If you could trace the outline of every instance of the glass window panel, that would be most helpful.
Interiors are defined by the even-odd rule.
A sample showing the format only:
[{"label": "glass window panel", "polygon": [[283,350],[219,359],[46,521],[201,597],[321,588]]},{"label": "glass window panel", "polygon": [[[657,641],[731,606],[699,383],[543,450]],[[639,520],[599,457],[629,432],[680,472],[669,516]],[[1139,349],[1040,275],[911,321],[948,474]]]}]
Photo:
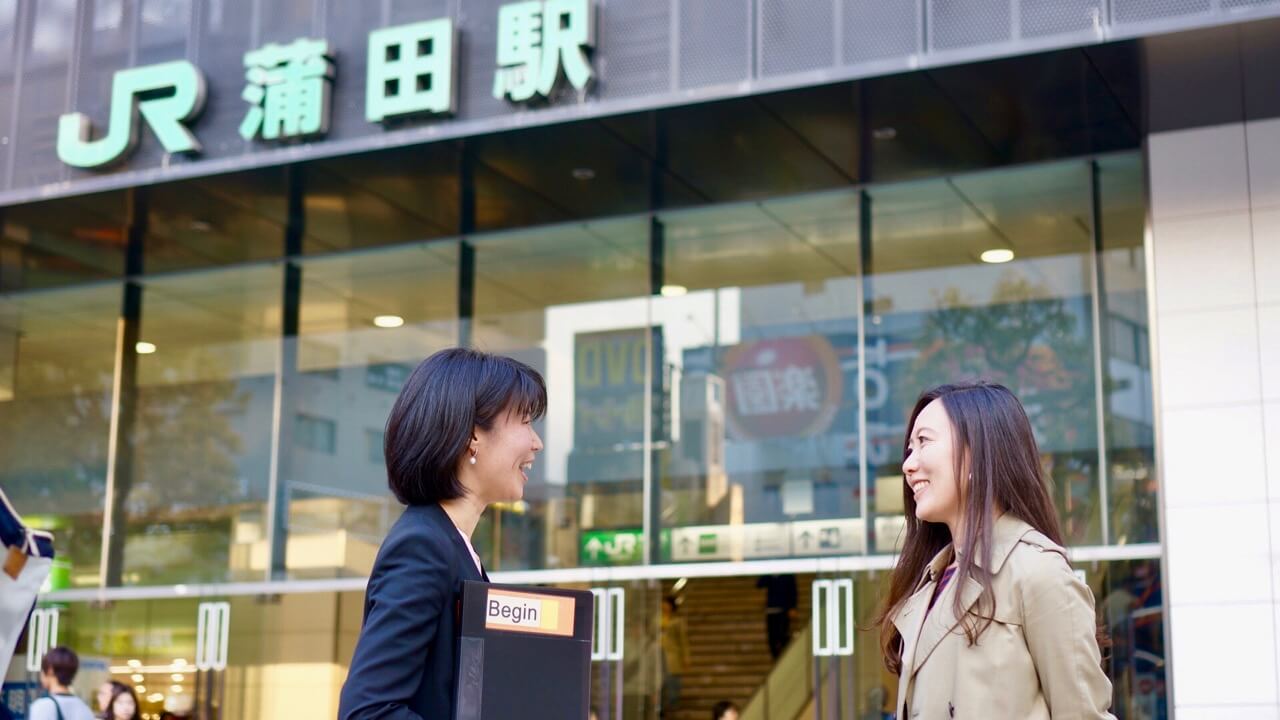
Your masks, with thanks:
[{"label": "glass window panel", "polygon": [[304,253],[314,254],[366,248],[446,237],[457,233],[459,200],[457,154],[451,144],[434,143],[390,152],[369,153],[313,163],[307,166],[306,225],[308,232],[304,246]]},{"label": "glass window panel", "polygon": [[1141,156],[1126,155],[1098,160],[1101,221],[1100,314],[1112,329],[1104,348],[1108,482],[1111,518],[1109,543],[1122,544],[1159,541],[1157,479],[1155,464],[1154,402],[1151,370],[1144,241],[1146,209]]},{"label": "glass window panel", "polygon": [[734,560],[799,555],[846,555],[864,552],[858,446],[858,194],[849,191],[664,214],[666,286],[651,308],[662,361],[655,383],[663,389],[654,428],[655,490],[660,496],[665,561]]},{"label": "glass window panel", "polygon": [[278,267],[251,266],[231,270],[162,277],[145,281],[139,341],[151,344],[153,352],[138,357],[136,385],[137,421],[133,433],[133,473],[128,488],[120,488],[120,501],[129,513],[123,569],[124,584],[158,584],[258,579],[265,570],[265,509],[269,475],[275,378],[281,328],[282,273]]},{"label": "glass window panel", "polygon": [[[867,386],[868,450],[874,481],[876,551],[892,552],[900,540],[903,512],[901,450],[907,416],[919,393],[939,383],[980,379],[1006,384],[1023,402],[1035,428],[1045,468],[1051,476],[1067,542],[1072,545],[1101,543],[1092,292],[1092,246],[1089,174],[1086,162],[1074,161],[870,189],[871,237],[866,285],[868,382]],[[982,261],[983,253],[995,250],[1012,252],[1013,260],[1000,264]]]},{"label": "glass window panel", "polygon": [[0,484],[17,510],[32,526],[56,531],[58,562],[51,587],[95,586],[99,580],[113,375],[118,316],[122,295],[120,285],[114,283],[0,297]]},{"label": "glass window panel", "polygon": [[147,189],[149,209],[144,265],[147,273],[194,269],[281,257],[283,250],[287,217],[286,174],[284,169],[277,167],[230,175],[163,184]]},{"label": "glass window panel", "polygon": [[379,545],[402,508],[389,491],[382,451],[382,431],[398,393],[415,366],[433,352],[457,344],[457,297],[458,243],[440,242],[306,260],[302,265],[300,329],[297,341],[297,374],[292,383],[298,415],[283,481],[289,508],[286,566],[291,577],[365,576],[370,572]]},{"label": "glass window panel", "polygon": [[[97,689],[105,682],[112,679],[135,688],[142,717],[159,718],[166,710],[183,717],[267,720],[283,717],[336,717],[339,691],[361,626],[363,592],[282,594],[268,597],[240,596],[59,604],[59,642],[76,650],[81,662],[73,690],[96,711],[102,710],[96,700]],[[201,605],[223,605],[228,628],[225,657],[216,645],[209,650],[212,658],[225,661],[225,667],[200,670],[197,664],[197,634],[201,626]],[[25,652],[19,652],[8,669],[5,701],[20,687],[18,679],[38,687],[36,674],[25,673]]]},{"label": "glass window panel", "polygon": [[629,218],[475,237],[475,310],[472,341],[480,349],[512,356],[541,371],[546,379],[550,403],[546,417],[535,426],[546,446],[531,471],[523,502],[496,508],[482,519],[473,538],[489,569],[567,567],[604,560],[587,548],[587,530],[610,530],[616,561],[626,564],[640,562],[644,436],[643,401],[649,381],[644,369],[649,321],[647,310],[649,224],[647,218]]},{"label": "glass window panel", "polygon": [[126,193],[112,192],[35,203],[5,208],[0,234],[0,287],[6,291],[55,287],[122,276],[124,268],[124,249],[126,245]]}]

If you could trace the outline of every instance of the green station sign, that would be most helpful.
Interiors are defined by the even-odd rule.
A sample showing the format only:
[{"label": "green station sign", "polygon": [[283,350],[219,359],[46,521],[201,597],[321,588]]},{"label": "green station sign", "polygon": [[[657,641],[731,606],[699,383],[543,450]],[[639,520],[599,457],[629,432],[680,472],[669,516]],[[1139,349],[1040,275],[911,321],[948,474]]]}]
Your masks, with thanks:
[{"label": "green station sign", "polygon": [[[172,61],[122,70],[114,73],[106,133],[95,139],[91,120],[81,112],[66,113],[59,120],[56,150],[61,162],[79,168],[100,168],[125,160],[139,144],[142,123],[149,127],[167,153],[199,153],[202,148],[191,127],[205,106],[206,82],[203,72],[189,61]],[[585,94],[595,76],[589,55],[595,44],[595,13],[591,0],[529,0],[505,5],[499,11],[492,96],[517,103],[549,99],[564,81]],[[239,98],[246,104],[238,134],[248,141],[282,142],[322,137],[329,129],[331,97],[337,76],[337,59],[328,40],[303,37],[287,44],[269,43],[243,54],[246,84]],[[405,116],[448,116],[456,110],[457,38],[453,19],[446,18],[372,30],[367,39],[365,118],[371,124]]]}]

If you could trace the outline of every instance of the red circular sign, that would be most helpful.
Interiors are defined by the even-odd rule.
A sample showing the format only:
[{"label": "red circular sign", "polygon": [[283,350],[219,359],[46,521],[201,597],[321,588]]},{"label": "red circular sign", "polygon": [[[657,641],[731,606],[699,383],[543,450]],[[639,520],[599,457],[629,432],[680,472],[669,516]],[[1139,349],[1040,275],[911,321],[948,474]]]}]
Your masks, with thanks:
[{"label": "red circular sign", "polygon": [[743,439],[813,435],[823,432],[829,427],[839,407],[843,391],[843,379],[835,352],[828,340],[820,335],[771,339],[737,345],[727,352],[724,362],[728,421],[734,435]]}]

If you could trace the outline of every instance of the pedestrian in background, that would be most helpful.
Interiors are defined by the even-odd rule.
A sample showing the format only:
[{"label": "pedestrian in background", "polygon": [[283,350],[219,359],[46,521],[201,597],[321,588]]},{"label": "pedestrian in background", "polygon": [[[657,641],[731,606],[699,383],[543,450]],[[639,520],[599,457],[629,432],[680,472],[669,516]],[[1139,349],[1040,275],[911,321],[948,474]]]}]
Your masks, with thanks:
[{"label": "pedestrian in background", "polygon": [[661,633],[662,664],[661,710],[660,717],[671,717],[682,691],[682,674],[686,672],[691,662],[691,654],[685,618],[679,614],[679,607],[675,596],[669,595],[664,598],[660,629]]},{"label": "pedestrian in background", "polygon": [[1007,388],[992,383],[943,385],[922,394],[911,413],[903,451],[905,542],[878,619],[885,667],[899,677],[896,717],[1115,720],[1109,711],[1113,689],[1102,669],[1093,595],[1069,565],[1055,508],[1048,490],[1033,429],[1020,402]]},{"label": "pedestrian in background", "polygon": [[767,641],[772,658],[776,661],[785,649],[790,640],[791,616],[797,606],[797,586],[795,576],[791,574],[762,575],[757,581],[756,588],[765,588],[765,614]]},{"label": "pedestrian in background", "polygon": [[109,680],[101,685],[98,691],[97,696],[101,720],[140,720],[138,700],[133,688],[119,681]]},{"label": "pedestrian in background", "polygon": [[731,701],[724,700],[717,703],[713,706],[712,715],[712,720],[739,720],[740,716],[740,711],[737,705]]},{"label": "pedestrian in background", "polygon": [[73,694],[71,685],[79,669],[79,661],[77,655],[67,647],[59,646],[48,651],[41,661],[40,682],[46,693],[31,704],[28,714],[28,720],[94,720],[92,711],[81,699]]}]

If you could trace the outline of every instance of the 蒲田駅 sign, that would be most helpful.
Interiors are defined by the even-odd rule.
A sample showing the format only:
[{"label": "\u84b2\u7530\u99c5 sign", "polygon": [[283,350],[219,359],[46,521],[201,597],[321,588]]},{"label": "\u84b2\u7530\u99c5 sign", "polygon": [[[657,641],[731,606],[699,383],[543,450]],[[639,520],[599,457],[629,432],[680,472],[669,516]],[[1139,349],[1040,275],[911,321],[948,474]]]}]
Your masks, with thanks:
[{"label": "\u84b2\u7530\u99c5 sign", "polygon": [[[139,139],[138,117],[140,113],[167,153],[198,152],[201,146],[186,125],[203,109],[205,97],[205,79],[199,69],[188,61],[174,61],[119,71],[113,77],[109,124],[106,135],[96,140],[90,140],[91,122],[87,116],[77,111],[60,116],[56,148],[59,158],[68,165],[85,168],[100,167],[117,161],[134,149]],[[171,93],[156,98],[159,92]]]},{"label": "\u84b2\u7530\u99c5 sign", "polygon": [[[167,153],[198,153],[202,148],[190,126],[204,107],[206,94],[204,73],[189,61],[174,61],[121,70],[113,76],[110,111],[105,134],[94,140],[91,118],[77,111],[60,117],[56,147],[59,160],[74,167],[101,168],[123,160],[137,147],[143,121]],[[528,0],[499,7],[493,95],[516,103],[551,97],[563,79],[584,93],[595,78],[590,56],[595,44],[595,11],[591,0]],[[333,95],[338,91],[337,55],[326,39],[302,38],[286,44],[270,43],[244,53],[245,84],[239,99],[247,104],[238,130],[243,139],[275,142],[318,138],[328,133]],[[456,111],[457,32],[452,18],[444,18],[372,30],[367,37],[365,119],[372,124],[410,115],[445,116]]]},{"label": "\u84b2\u7530\u99c5 sign", "polygon": [[529,0],[503,6],[499,13],[497,62],[499,67],[495,75],[493,94],[495,98],[523,102],[538,96],[549,97],[555,89],[561,70],[574,88],[585,90],[592,78],[592,70],[587,53],[594,45],[594,21],[592,4],[588,0]]}]

